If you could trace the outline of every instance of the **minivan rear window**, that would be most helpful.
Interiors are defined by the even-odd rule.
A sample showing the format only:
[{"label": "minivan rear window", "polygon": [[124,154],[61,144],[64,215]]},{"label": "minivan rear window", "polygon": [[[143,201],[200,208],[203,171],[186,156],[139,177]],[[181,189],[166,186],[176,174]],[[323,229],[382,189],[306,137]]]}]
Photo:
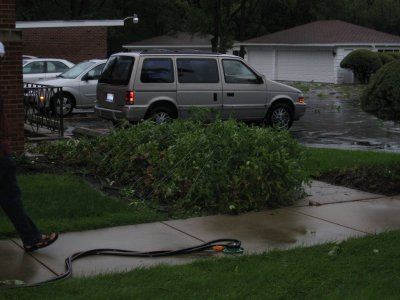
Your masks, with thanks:
[{"label": "minivan rear window", "polygon": [[178,79],[179,83],[218,83],[219,79],[217,63],[215,59],[206,59],[184,58],[177,60],[178,72]]},{"label": "minivan rear window", "polygon": [[99,80],[99,83],[113,84],[118,85],[127,85],[129,82],[131,76],[132,70],[134,63],[134,57],[126,56],[111,56],[105,66],[102,74]]}]

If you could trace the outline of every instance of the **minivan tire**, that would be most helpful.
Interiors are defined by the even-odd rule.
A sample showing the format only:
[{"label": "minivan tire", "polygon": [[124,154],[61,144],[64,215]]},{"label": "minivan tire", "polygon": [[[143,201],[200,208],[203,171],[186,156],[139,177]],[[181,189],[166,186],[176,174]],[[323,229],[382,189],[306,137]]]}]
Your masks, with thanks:
[{"label": "minivan tire", "polygon": [[267,125],[277,129],[288,129],[291,127],[294,120],[293,115],[293,111],[291,107],[287,104],[283,103],[279,103],[274,105],[269,109],[269,110],[266,117],[266,121]]},{"label": "minivan tire", "polygon": [[152,108],[148,114],[147,120],[148,119],[153,120],[155,123],[160,124],[166,123],[172,121],[175,117],[175,115],[171,108],[170,108],[166,106],[157,106],[153,108]]}]

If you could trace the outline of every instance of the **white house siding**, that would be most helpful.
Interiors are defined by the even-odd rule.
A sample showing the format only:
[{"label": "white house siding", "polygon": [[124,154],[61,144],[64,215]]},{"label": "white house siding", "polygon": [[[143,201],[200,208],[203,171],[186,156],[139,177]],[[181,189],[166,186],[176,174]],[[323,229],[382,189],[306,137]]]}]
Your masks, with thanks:
[{"label": "white house siding", "polygon": [[310,81],[331,83],[335,82],[334,65],[334,57],[331,49],[327,50],[308,50],[278,50],[276,56],[276,73],[275,80],[303,81],[310,82]]},{"label": "white house siding", "polygon": [[255,68],[256,70],[270,79],[275,79],[275,50],[270,49],[261,47],[249,47],[246,49],[247,53],[247,60],[251,66]]},{"label": "white house siding", "polygon": [[[315,49],[311,47],[299,49],[295,47],[288,47],[284,48],[280,47],[275,48],[270,46],[248,46],[246,50],[247,52],[247,61],[258,71],[263,74],[268,78],[275,80],[289,81],[318,82],[342,84],[355,82],[353,72],[349,70],[341,68],[340,63],[348,54],[356,49],[368,49],[372,51],[378,51],[378,48],[363,46],[343,46],[320,48]],[[399,49],[394,47],[391,51]]]},{"label": "white house siding", "polygon": [[336,79],[334,64],[334,56],[330,47],[329,50],[313,49],[276,48],[258,46],[247,46],[247,61],[258,71],[263,74],[268,78],[275,80],[290,81],[300,81],[311,82],[309,81],[334,83]]},{"label": "white house siding", "polygon": [[354,81],[354,77],[352,71],[345,69],[341,68],[340,65],[341,61],[351,52],[355,49],[351,48],[342,48],[340,47],[335,50],[336,54],[334,63],[336,78],[335,82],[338,83],[353,83]]}]

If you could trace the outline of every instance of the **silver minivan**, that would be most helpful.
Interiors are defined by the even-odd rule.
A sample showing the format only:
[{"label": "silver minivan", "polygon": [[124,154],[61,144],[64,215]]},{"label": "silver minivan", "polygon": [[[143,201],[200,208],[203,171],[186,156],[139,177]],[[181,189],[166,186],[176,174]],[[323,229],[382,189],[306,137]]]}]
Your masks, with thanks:
[{"label": "silver minivan", "polygon": [[190,116],[190,111],[193,107],[209,109],[211,119],[217,115],[222,119],[234,118],[239,120],[251,122],[262,122],[269,125],[290,128],[293,121],[299,119],[305,112],[306,106],[302,92],[292,87],[267,79],[239,57],[231,55],[193,51],[183,51],[153,50],[154,51],[116,53],[109,58],[97,85],[97,100],[94,111],[102,118],[112,120],[125,119],[134,122],[146,119],[153,119],[157,122],[161,123],[174,118],[186,118]]}]

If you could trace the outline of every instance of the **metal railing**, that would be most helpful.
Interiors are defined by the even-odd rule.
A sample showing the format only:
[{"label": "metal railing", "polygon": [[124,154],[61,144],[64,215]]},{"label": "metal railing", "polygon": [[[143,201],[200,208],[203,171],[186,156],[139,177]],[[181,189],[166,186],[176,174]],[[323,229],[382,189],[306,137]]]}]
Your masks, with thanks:
[{"label": "metal railing", "polygon": [[24,111],[24,120],[26,124],[30,125],[33,131],[39,132],[39,129],[44,128],[52,131],[53,132],[58,132],[59,136],[64,137],[63,110],[63,106],[62,87],[56,87],[38,84],[28,83],[24,83],[24,93],[23,97]]}]

